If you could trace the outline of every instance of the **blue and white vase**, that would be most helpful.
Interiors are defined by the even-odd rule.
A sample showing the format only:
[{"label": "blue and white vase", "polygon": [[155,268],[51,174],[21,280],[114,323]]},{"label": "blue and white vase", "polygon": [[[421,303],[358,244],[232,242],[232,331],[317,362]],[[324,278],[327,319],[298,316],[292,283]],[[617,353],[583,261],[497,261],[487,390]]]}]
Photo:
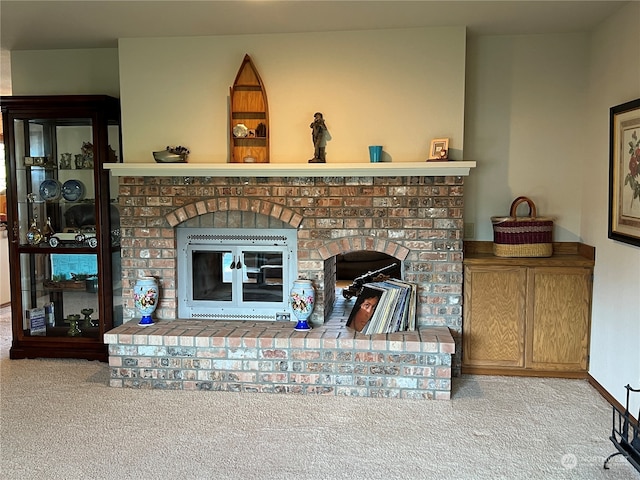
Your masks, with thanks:
[{"label": "blue and white vase", "polygon": [[290,302],[291,308],[298,321],[295,327],[295,331],[305,331],[312,330],[308,323],[308,319],[312,314],[315,302],[315,291],[312,283],[310,280],[298,279],[293,282],[293,286],[290,292]]},{"label": "blue and white vase", "polygon": [[155,311],[157,307],[159,291],[157,281],[155,277],[146,276],[138,279],[134,287],[134,291],[133,295],[134,299],[134,305],[141,318],[138,324],[142,326],[152,325],[155,324],[151,315]]}]

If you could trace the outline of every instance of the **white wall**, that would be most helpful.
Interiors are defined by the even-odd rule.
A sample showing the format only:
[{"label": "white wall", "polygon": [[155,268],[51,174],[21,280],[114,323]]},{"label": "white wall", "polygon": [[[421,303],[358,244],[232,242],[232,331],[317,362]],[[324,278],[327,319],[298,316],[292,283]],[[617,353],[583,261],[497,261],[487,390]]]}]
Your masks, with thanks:
[{"label": "white wall", "polygon": [[[591,375],[623,404],[625,400],[624,384],[640,389],[640,248],[608,239],[609,108],[640,97],[640,31],[637,24],[640,17],[640,2],[631,3],[604,23],[591,38],[588,109],[587,107],[588,129],[583,137],[585,150],[582,183],[582,212],[581,235],[585,242],[595,246],[597,254],[594,282],[594,295],[592,313],[591,351]],[[637,394],[632,397],[632,411],[637,413],[640,407],[640,398]]]},{"label": "white wall", "polygon": [[327,145],[327,162],[368,162],[368,144],[383,144],[387,161],[421,161],[427,159],[431,138],[451,137],[452,157],[462,159],[465,63],[465,28],[458,27],[347,32],[142,39],[120,39],[119,44],[124,156],[126,162],[153,162],[151,152],[169,145],[187,145],[191,151],[189,161],[193,163],[224,163],[228,161],[228,93],[246,53],[251,56],[266,87],[271,125],[271,163],[305,163],[314,155],[309,125],[316,111],[323,112],[331,137]]},{"label": "white wall", "polygon": [[478,161],[478,165],[465,182],[465,223],[475,222],[475,238],[479,240],[493,240],[491,216],[508,215],[511,202],[521,194],[534,200],[539,215],[555,217],[554,240],[559,241],[578,241],[580,233],[582,156],[586,122],[586,92],[588,68],[588,39],[585,33],[561,35],[488,36],[469,39],[467,53],[467,82],[465,112],[465,156]]}]

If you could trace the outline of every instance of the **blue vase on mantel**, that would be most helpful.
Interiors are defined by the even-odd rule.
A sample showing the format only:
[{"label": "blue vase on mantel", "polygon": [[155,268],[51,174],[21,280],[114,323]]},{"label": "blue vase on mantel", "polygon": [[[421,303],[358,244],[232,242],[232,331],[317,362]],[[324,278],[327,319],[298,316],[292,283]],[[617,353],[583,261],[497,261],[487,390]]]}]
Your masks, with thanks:
[{"label": "blue vase on mantel", "polygon": [[157,307],[159,293],[157,280],[155,277],[145,276],[138,279],[134,287],[134,291],[133,295],[134,299],[134,305],[141,318],[138,325],[143,326],[153,325],[154,323],[152,316]]},{"label": "blue vase on mantel", "polygon": [[315,291],[311,280],[299,279],[294,281],[290,294],[290,303],[292,310],[298,321],[294,329],[297,331],[305,331],[312,330],[308,323],[308,319],[312,314],[315,302]]}]

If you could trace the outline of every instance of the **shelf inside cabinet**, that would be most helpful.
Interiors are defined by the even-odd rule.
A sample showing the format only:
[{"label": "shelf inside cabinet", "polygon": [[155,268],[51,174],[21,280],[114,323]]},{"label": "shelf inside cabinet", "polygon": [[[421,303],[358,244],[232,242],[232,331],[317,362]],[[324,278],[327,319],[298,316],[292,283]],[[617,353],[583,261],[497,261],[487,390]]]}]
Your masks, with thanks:
[{"label": "shelf inside cabinet", "polygon": [[266,146],[267,142],[266,138],[262,137],[253,137],[249,138],[234,138],[233,142],[237,146]]},{"label": "shelf inside cabinet", "polygon": [[45,280],[43,283],[43,288],[48,291],[79,291],[77,290],[86,291],[87,289],[87,280],[67,280],[61,281]]},{"label": "shelf inside cabinet", "polygon": [[69,339],[70,342],[76,339],[80,341],[83,339],[89,339],[98,340],[99,336],[99,327],[91,327],[87,328],[82,326],[82,320],[79,320],[80,325],[79,327],[80,333],[73,336],[69,335],[70,326],[46,326],[46,334],[31,334],[28,329],[24,331],[26,335],[32,338],[52,337]]},{"label": "shelf inside cabinet", "polygon": [[233,112],[231,118],[235,120],[236,119],[266,119],[267,115],[266,116],[266,112],[259,112],[239,111],[235,111],[237,112]]},{"label": "shelf inside cabinet", "polygon": [[92,248],[87,246],[61,246],[53,248],[46,244],[42,245],[19,245],[19,253],[48,254],[96,254],[97,252],[96,248]]}]

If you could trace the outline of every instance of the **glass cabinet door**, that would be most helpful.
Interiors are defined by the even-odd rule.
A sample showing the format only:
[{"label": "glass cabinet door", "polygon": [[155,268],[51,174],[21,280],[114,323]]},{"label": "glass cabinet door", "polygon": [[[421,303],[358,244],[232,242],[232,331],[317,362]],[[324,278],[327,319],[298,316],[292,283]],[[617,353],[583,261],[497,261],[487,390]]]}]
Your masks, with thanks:
[{"label": "glass cabinet door", "polygon": [[[95,238],[96,224],[92,131],[90,119],[75,119],[75,127],[56,125],[57,120],[14,120],[16,160],[16,177],[20,245],[39,246],[43,243],[53,247],[62,246],[98,246],[89,238]],[[81,150],[84,153],[58,152],[67,149],[73,151]],[[77,144],[76,148],[71,150],[73,143]]]},{"label": "glass cabinet door", "polygon": [[[26,336],[83,336],[98,337],[97,318],[98,314],[97,281],[98,274],[97,255],[86,251],[97,248],[92,125],[90,118],[54,119],[14,119],[19,241],[21,247],[20,260],[20,283],[23,313],[23,331]],[[52,253],[66,251],[74,248],[73,253]]]},{"label": "glass cabinet door", "polygon": [[[22,328],[25,335],[74,337],[79,336],[98,338],[99,333],[97,273],[98,272],[96,255],[72,254],[37,254],[29,253],[20,255],[22,276],[21,281],[21,289],[24,315]],[[76,273],[71,270],[94,272],[89,274]]]}]

